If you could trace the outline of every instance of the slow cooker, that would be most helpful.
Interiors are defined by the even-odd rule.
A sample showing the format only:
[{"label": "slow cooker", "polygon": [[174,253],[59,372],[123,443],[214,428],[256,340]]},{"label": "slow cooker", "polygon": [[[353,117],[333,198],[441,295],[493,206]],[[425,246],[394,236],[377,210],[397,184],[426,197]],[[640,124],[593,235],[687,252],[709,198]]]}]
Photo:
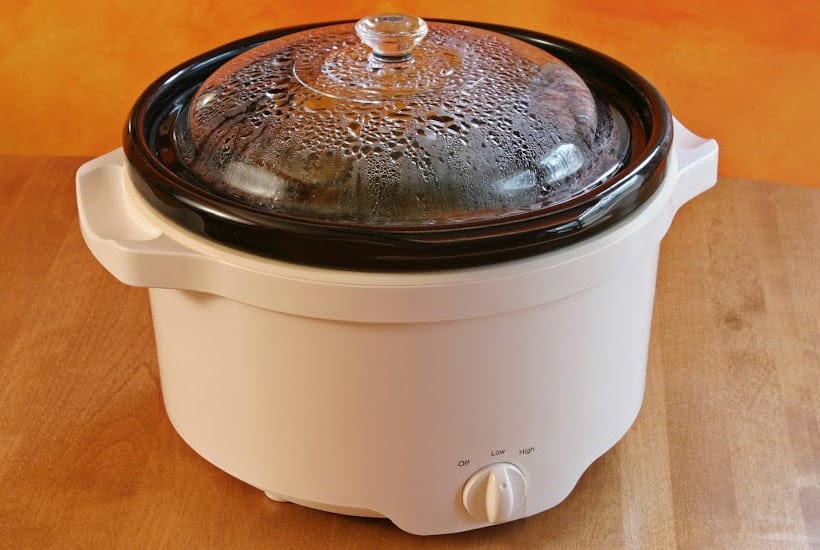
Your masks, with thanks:
[{"label": "slow cooker", "polygon": [[206,460],[275,499],[346,514],[386,517],[408,533],[433,534],[463,531],[533,515],[561,503],[590,464],[615,444],[631,426],[642,403],[659,246],[678,208],[716,182],[717,144],[693,135],[673,118],[659,93],[633,70],[595,51],[552,36],[513,28],[386,14],[351,22],[293,27],[252,36],[197,57],[164,74],[139,97],[126,123],[124,147],[87,163],[76,174],[81,231],[94,257],[122,283],[149,288],[163,398],[169,419],[183,439]]}]

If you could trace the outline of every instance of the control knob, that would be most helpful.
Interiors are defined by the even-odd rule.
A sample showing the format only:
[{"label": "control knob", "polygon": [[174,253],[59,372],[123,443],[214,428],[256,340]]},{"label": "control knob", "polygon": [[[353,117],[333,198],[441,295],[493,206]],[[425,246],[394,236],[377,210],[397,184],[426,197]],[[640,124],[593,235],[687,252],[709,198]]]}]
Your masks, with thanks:
[{"label": "control knob", "polygon": [[499,523],[521,516],[526,493],[526,480],[520,469],[511,463],[501,462],[488,465],[477,471],[469,478],[464,486],[462,494],[462,501],[465,508],[472,517],[482,522]]}]

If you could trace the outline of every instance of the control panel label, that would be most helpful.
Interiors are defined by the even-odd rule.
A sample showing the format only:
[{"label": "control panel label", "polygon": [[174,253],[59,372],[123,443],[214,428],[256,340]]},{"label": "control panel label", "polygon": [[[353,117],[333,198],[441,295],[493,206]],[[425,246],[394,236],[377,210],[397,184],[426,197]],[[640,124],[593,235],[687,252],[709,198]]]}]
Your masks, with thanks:
[{"label": "control panel label", "polygon": [[[528,457],[536,452],[536,446],[528,446],[526,447],[517,448],[517,457]],[[489,456],[494,459],[498,459],[507,455],[507,448],[500,448],[496,449],[489,450]],[[457,468],[468,468],[471,464],[471,458],[460,458],[456,460]],[[511,449],[510,454],[512,455],[516,453],[516,449]]]}]

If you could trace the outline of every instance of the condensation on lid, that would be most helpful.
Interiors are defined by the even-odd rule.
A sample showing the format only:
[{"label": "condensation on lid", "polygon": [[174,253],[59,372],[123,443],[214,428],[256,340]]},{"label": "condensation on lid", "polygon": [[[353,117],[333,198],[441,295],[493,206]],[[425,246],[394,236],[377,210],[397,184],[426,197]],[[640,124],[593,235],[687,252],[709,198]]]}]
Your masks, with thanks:
[{"label": "condensation on lid", "polygon": [[474,27],[425,21],[409,16],[385,15],[362,19],[357,25],[345,24],[321,27],[273,40],[241,54],[214,72],[201,86],[178,120],[175,135],[179,158],[202,183],[219,193],[254,207],[311,220],[382,226],[447,225],[491,219],[532,211],[570,199],[605,181],[621,167],[629,145],[629,129],[618,111],[593,94],[577,73],[547,52],[511,37]]}]

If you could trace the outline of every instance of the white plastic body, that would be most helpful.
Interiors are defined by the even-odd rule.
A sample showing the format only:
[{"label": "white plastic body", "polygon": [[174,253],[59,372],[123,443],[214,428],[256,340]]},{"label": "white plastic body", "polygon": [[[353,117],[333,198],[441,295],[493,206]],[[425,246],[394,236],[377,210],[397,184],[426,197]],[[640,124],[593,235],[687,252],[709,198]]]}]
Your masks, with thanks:
[{"label": "white plastic body", "polygon": [[532,258],[484,267],[429,273],[365,273],[299,266],[237,252],[184,231],[160,216],[138,195],[125,174],[121,150],[85,164],[76,175],[81,228],[90,250],[109,271],[126,284],[149,287],[163,393],[169,419],[191,447],[216,466],[280,499],[344,513],[386,516],[402,529],[419,535],[455,532],[489,525],[469,515],[461,501],[464,484],[478,469],[499,461],[516,465],[526,478],[526,495],[511,519],[532,515],[556,505],[568,495],[586,468],[624,435],[633,422],[642,403],[659,245],[677,209],[716,181],[717,144],[693,136],[676,122],[674,142],[662,187],[639,210],[615,226],[584,241]]}]

